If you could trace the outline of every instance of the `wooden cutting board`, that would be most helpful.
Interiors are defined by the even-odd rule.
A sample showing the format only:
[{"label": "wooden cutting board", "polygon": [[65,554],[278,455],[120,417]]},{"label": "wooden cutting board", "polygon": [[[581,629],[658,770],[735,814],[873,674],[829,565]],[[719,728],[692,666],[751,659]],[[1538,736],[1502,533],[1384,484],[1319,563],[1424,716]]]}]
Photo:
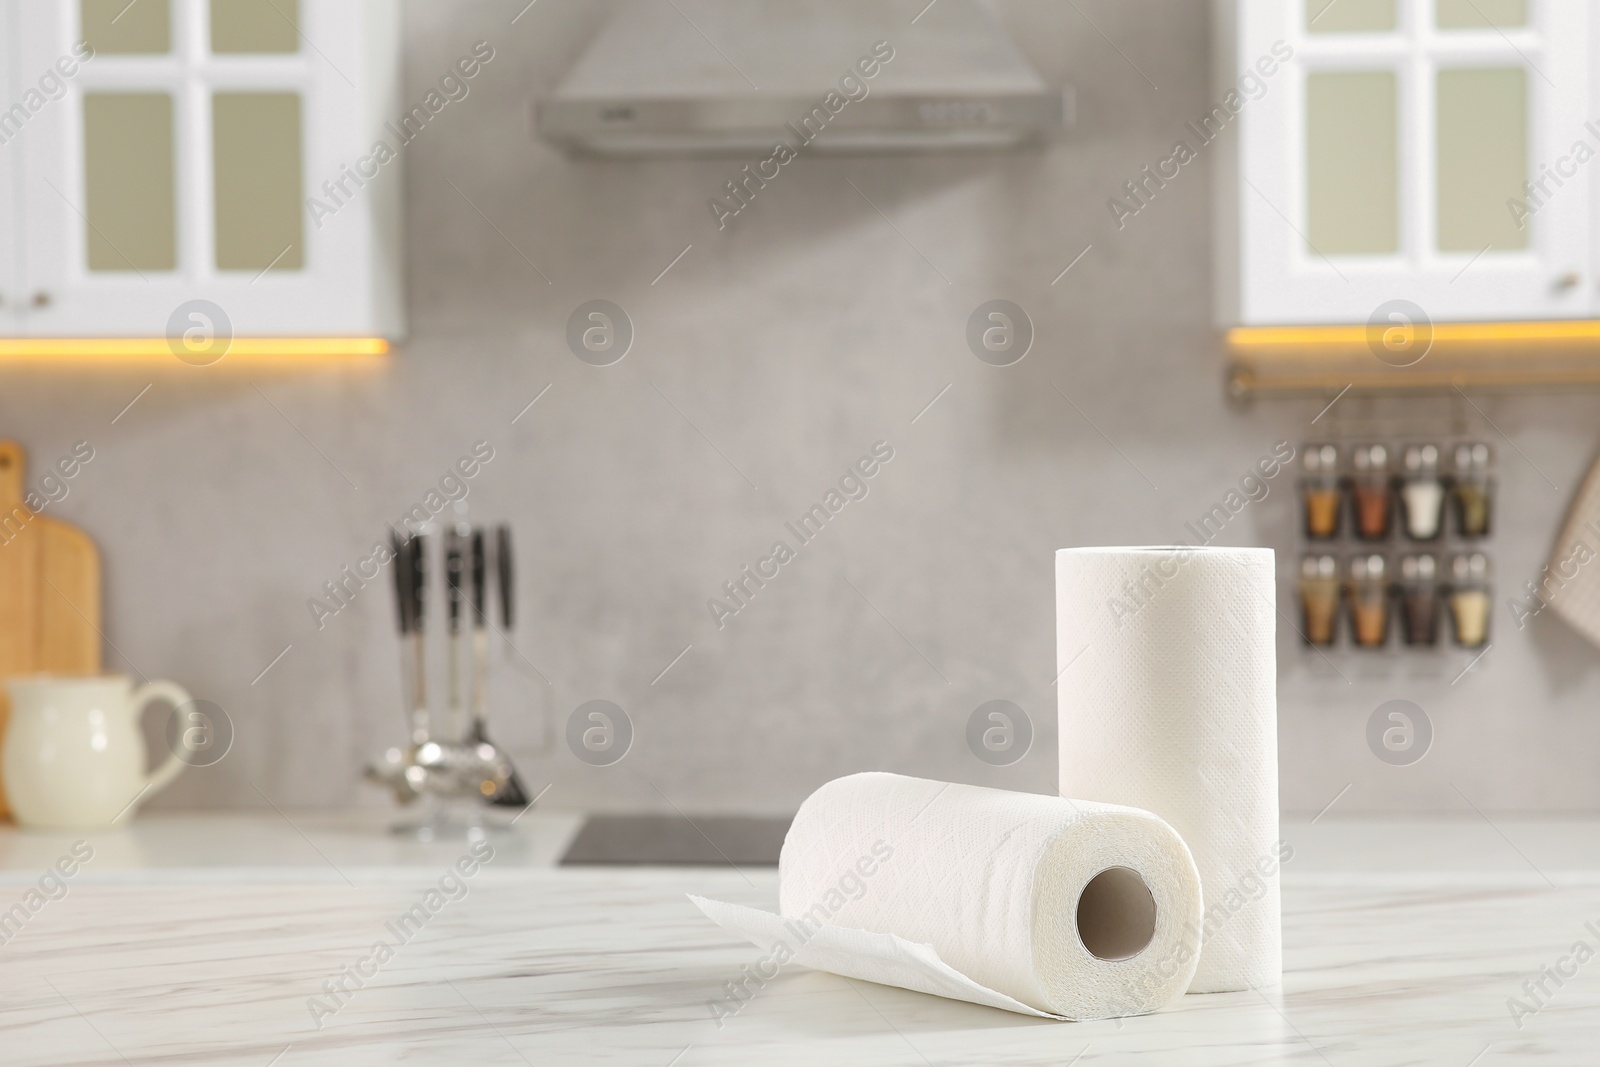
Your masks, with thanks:
[{"label": "wooden cutting board", "polygon": [[[36,673],[97,674],[101,671],[101,575],[98,551],[87,535],[75,527],[26,507],[26,454],[19,444],[0,440],[0,738],[9,712],[9,699],[2,686],[6,677]],[[0,816],[9,811],[0,780]]]}]

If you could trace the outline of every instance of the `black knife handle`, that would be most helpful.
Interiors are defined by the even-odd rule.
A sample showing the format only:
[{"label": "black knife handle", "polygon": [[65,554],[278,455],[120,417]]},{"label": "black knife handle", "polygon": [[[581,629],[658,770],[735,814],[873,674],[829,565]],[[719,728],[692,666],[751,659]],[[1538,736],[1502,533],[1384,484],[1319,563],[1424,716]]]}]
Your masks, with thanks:
[{"label": "black knife handle", "polygon": [[411,543],[409,535],[402,537],[398,530],[391,529],[391,547],[393,554],[393,563],[399,630],[402,635],[410,634],[412,627],[412,600],[411,585],[412,577],[410,557]]},{"label": "black knife handle", "polygon": [[486,625],[486,567],[484,530],[476,527],[471,533],[470,554],[470,562],[472,597],[474,610],[473,627],[481,629]]},{"label": "black knife handle", "polygon": [[412,627],[414,632],[422,632],[425,628],[427,569],[427,553],[428,539],[426,535],[418,533],[411,538],[410,566],[411,582]]},{"label": "black knife handle", "polygon": [[502,620],[505,631],[510,632],[514,627],[514,579],[510,527],[504,523],[496,527],[496,562]]},{"label": "black knife handle", "polygon": [[464,594],[461,584],[463,579],[463,561],[460,535],[453,528],[446,534],[446,572],[448,612],[448,629],[451,634],[459,633],[460,623],[460,611]]}]

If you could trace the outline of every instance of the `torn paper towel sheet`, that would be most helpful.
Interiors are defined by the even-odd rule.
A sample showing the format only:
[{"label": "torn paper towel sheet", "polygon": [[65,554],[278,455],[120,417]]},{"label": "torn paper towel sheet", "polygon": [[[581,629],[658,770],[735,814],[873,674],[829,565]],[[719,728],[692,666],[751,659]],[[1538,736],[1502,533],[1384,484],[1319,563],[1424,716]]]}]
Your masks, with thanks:
[{"label": "torn paper towel sheet", "polygon": [[931,945],[910,942],[897,936],[829,925],[809,927],[767,911],[689,895],[689,899],[717,925],[768,953],[771,964],[764,969],[773,977],[783,967],[792,964],[872,982],[980,1004],[1028,1015],[1059,1019],[1064,1017],[1044,1012],[977,983],[946,964]]},{"label": "torn paper towel sheet", "polygon": [[1184,843],[1165,821],[1138,809],[870,772],[830,781],[804,801],[785,839],[779,863],[779,915],[697,900],[707,915],[765,951],[763,977],[790,961],[845,975],[1034,1015],[1070,1019],[1092,1019],[1145,1013],[1163,1006],[1185,990],[1197,964],[1201,902],[1199,875]]},{"label": "torn paper towel sheet", "polygon": [[1183,837],[1200,871],[1206,906],[1200,962],[1190,992],[1236,991],[1280,982],[1282,970],[1276,692],[1276,628],[1274,553],[1270,548],[1178,547],[1064,548],[1056,555],[1059,736],[1059,788],[1062,794],[1141,808],[1159,815]]}]

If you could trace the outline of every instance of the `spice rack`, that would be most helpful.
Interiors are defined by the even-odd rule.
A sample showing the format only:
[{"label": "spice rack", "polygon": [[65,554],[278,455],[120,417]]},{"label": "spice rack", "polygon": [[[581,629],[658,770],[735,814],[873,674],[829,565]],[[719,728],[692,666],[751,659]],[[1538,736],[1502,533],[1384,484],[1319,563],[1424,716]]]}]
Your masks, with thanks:
[{"label": "spice rack", "polygon": [[1496,494],[1493,450],[1484,441],[1367,440],[1309,443],[1302,449],[1298,501],[1301,546],[1297,590],[1302,636],[1308,647],[1426,651],[1450,645],[1469,650],[1487,645],[1491,598],[1489,540]]}]

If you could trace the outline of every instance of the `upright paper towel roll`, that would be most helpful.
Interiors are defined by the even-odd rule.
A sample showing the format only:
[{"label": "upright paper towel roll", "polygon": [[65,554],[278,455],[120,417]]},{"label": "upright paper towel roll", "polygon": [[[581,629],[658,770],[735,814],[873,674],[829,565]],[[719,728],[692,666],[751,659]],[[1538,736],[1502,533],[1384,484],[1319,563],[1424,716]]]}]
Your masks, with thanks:
[{"label": "upright paper towel roll", "polygon": [[1200,962],[1190,992],[1221,992],[1274,983],[1281,979],[1281,906],[1279,888],[1274,555],[1269,548],[1063,548],[1056,556],[1060,789],[1063,794],[1146,809],[1164,818],[1185,840],[1200,872],[1206,908]]},{"label": "upright paper towel roll", "polygon": [[865,772],[827,783],[803,803],[784,842],[779,868],[781,917],[709,901],[696,901],[714,920],[759,944],[777,966],[789,960],[850,976],[1018,1010],[1082,1020],[1153,1012],[1188,988],[1198,957],[1199,877],[1188,851],[1174,830],[1150,813],[1125,807]]}]

